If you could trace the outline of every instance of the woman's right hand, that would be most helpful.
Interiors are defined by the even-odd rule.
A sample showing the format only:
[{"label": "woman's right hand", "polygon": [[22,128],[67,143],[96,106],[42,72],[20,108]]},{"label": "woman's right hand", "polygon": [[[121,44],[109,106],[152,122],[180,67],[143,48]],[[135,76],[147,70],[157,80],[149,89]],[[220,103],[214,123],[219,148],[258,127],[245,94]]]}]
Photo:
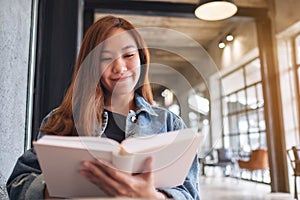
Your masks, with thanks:
[{"label": "woman's right hand", "polygon": [[145,164],[145,168],[147,172],[138,174],[132,174],[121,171],[117,169],[109,163],[102,160],[97,160],[93,162],[89,161],[82,162],[85,168],[80,171],[82,175],[83,175],[89,180],[102,190],[109,196],[118,196],[138,198],[162,199],[166,199],[166,196],[162,193],[155,189],[153,182],[154,182],[153,175],[151,171],[152,163],[152,159],[151,157],[147,159]]}]

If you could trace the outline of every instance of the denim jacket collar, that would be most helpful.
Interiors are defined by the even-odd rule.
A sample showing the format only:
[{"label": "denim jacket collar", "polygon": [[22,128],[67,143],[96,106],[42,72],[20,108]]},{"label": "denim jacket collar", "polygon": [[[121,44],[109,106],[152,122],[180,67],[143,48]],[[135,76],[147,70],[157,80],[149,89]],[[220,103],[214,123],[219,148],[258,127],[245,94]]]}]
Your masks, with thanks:
[{"label": "denim jacket collar", "polygon": [[155,116],[159,116],[158,115],[153,109],[151,105],[147,102],[146,101],[144,98],[137,94],[135,94],[135,99],[136,107],[137,109],[136,114],[140,114],[139,113],[144,111],[151,115]]},{"label": "denim jacket collar", "polygon": [[[143,97],[136,93],[135,92],[135,96],[136,110],[135,115],[137,115],[141,113],[141,112],[145,112],[149,114],[150,115],[154,116],[158,116],[158,114],[154,111],[152,107]],[[106,137],[105,134],[103,134],[108,123],[108,114],[105,110],[102,115],[102,123],[101,132],[100,130],[98,136],[105,137]],[[130,110],[131,115],[134,111]]]}]

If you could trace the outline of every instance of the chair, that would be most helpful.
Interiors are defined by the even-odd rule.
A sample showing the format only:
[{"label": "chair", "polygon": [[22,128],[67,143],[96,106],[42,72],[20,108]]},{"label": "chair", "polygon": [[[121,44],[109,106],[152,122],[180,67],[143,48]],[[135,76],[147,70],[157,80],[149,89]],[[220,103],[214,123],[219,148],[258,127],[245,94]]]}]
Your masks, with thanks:
[{"label": "chair", "polygon": [[204,158],[202,162],[202,175],[206,176],[205,171],[205,167],[209,166],[210,167],[221,167],[223,171],[223,175],[226,176],[226,172],[227,166],[230,166],[232,171],[234,164],[234,160],[232,156],[232,152],[230,149],[226,148],[220,148],[218,149],[212,149],[212,150],[207,156],[214,158],[214,152],[217,152],[217,159],[212,159],[208,160],[208,161]]},{"label": "chair", "polygon": [[[250,155],[250,159],[247,161],[239,159],[238,161],[238,165],[240,169],[242,169],[250,171],[252,176],[252,173],[257,170],[269,170],[268,153],[266,149],[255,149],[257,150],[253,150]],[[240,176],[241,178],[241,175]]]},{"label": "chair", "polygon": [[295,187],[294,195],[294,199],[296,199],[298,200],[297,183],[297,176],[300,176],[300,155],[300,147],[293,146],[291,149],[287,150],[287,154],[291,164],[293,170],[294,182],[294,189]]}]

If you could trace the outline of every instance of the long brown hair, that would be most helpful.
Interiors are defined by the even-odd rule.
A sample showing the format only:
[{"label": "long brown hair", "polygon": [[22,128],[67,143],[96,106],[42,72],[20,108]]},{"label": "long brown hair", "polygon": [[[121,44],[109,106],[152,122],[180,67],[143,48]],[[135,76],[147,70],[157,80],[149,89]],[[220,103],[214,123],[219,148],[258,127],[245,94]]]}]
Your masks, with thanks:
[{"label": "long brown hair", "polygon": [[[142,96],[145,100],[151,104],[153,103],[153,97],[148,77],[149,65],[149,53],[144,41],[133,25],[124,19],[111,16],[107,16],[100,19],[91,26],[87,31],[84,37],[77,60],[75,66],[71,84],[67,91],[65,96],[61,104],[48,119],[44,126],[39,130],[47,134],[72,136],[81,135],[95,135],[95,131],[100,132],[94,129],[96,128],[92,125],[96,119],[98,127],[101,127],[102,123],[102,114],[104,107],[104,93],[100,82],[95,86],[94,95],[90,95],[86,93],[86,90],[76,88],[77,86],[82,87],[86,84],[86,80],[82,80],[78,82],[78,74],[81,68],[85,67],[89,74],[93,74],[95,72],[90,72],[92,69],[83,64],[87,56],[101,43],[106,39],[108,34],[115,28],[121,28],[125,30],[129,30],[137,45],[141,64],[141,72],[138,83],[139,87],[137,87],[135,92]],[[80,109],[79,115],[75,116],[74,113],[75,108],[75,112]],[[75,99],[73,94],[75,89],[77,93]],[[80,127],[79,129],[76,123],[76,122],[80,121]],[[83,107],[82,102],[88,102]],[[90,87],[88,84],[83,87]]]}]

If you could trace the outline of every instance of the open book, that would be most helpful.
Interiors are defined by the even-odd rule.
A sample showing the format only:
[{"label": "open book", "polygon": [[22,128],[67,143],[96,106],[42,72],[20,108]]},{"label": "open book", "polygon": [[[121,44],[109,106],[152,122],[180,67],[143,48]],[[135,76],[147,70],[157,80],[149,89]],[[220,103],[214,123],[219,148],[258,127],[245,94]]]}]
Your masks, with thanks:
[{"label": "open book", "polygon": [[56,197],[88,197],[105,196],[103,192],[78,172],[82,167],[82,161],[87,160],[94,160],[97,158],[102,158],[113,164],[116,168],[131,173],[143,173],[145,161],[148,157],[153,156],[152,172],[154,173],[154,182],[156,188],[163,187],[172,187],[183,184],[201,142],[202,136],[190,129],[176,131],[133,138],[128,138],[120,144],[113,140],[107,138],[91,137],[81,137],[45,136],[33,143],[35,148],[48,190],[50,195]]}]

